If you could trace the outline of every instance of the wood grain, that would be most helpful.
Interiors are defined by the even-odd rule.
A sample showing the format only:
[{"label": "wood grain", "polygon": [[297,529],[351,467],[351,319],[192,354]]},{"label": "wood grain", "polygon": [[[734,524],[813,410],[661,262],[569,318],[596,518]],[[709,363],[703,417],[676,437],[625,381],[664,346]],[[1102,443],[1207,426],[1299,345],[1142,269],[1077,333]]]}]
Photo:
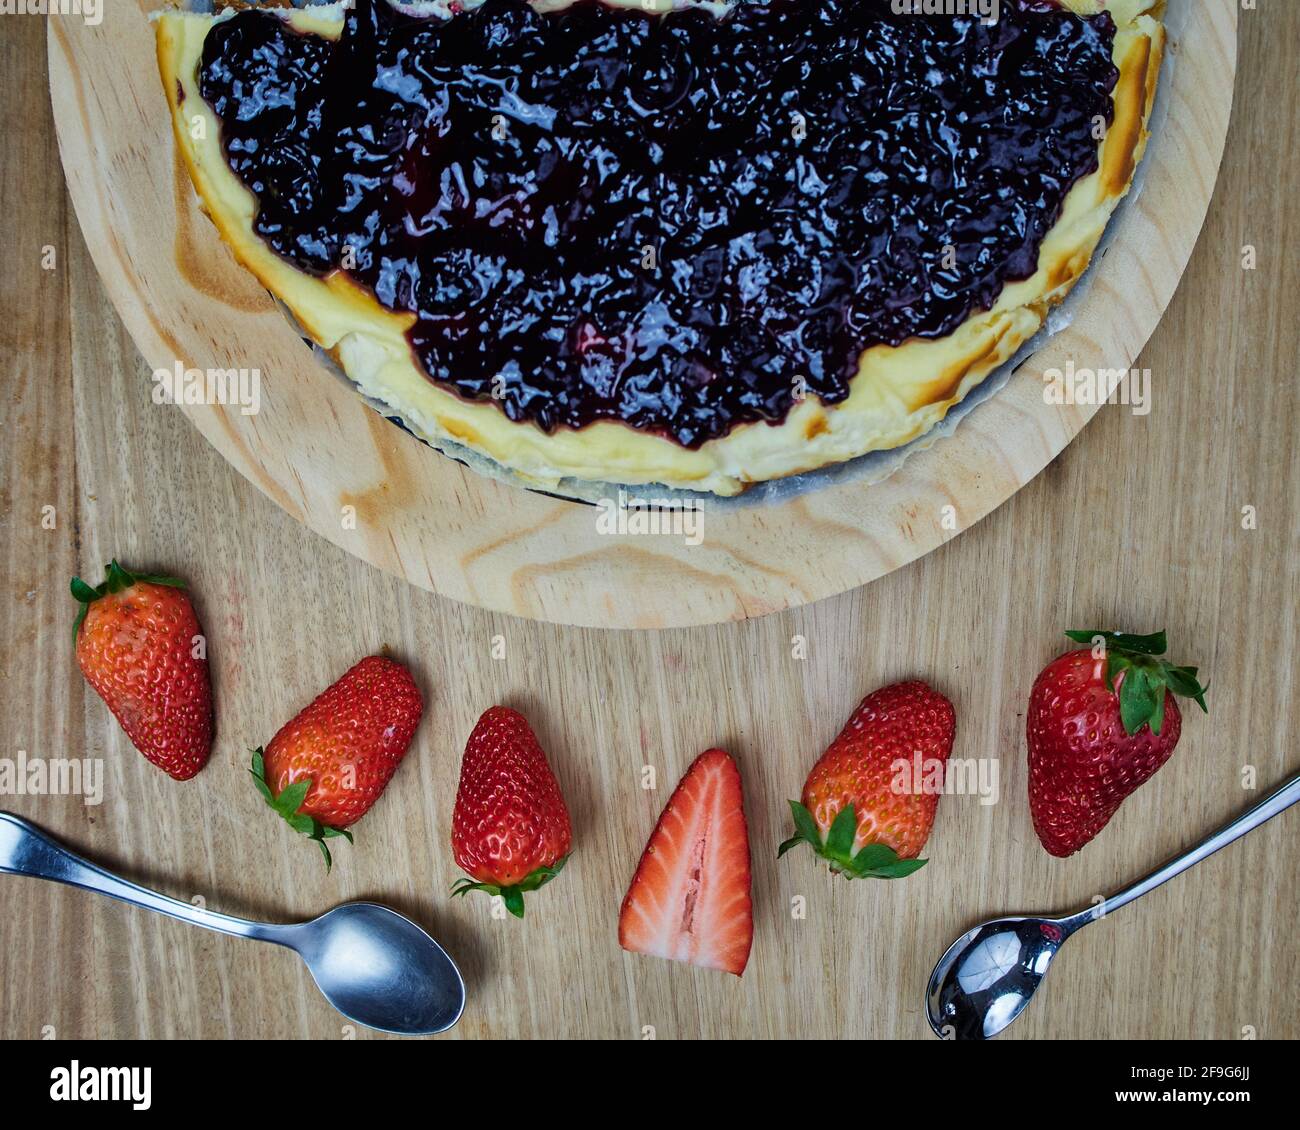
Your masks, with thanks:
[{"label": "wood grain", "polygon": [[1168,305],[1201,228],[1219,166],[1232,98],[1237,14],[1232,0],[1186,6],[1177,61],[1163,79],[1170,120],[1149,150],[1143,195],[1117,218],[1117,234],[1075,319],[948,439],[910,458],[900,473],[868,490],[860,481],[828,486],[783,504],[712,510],[705,517],[703,542],[602,532],[592,508],[553,500],[479,476],[382,420],[318,363],[251,274],[241,269],[200,211],[174,148],[146,13],[157,0],[123,0],[94,28],[72,20],[53,23],[49,54],[55,122],[78,220],[114,305],[153,369],[257,367],[263,376],[262,407],[256,416],[218,405],[185,406],[184,413],[237,469],[296,518],[335,544],[417,585],[476,605],[558,623],[608,627],[674,627],[758,616],[836,594],[886,574],[977,523],[1047,465],[1093,416],[1096,405],[1051,405],[1043,395],[1042,373],[1051,368],[1128,369]]},{"label": "wood grain", "polygon": [[[1290,47],[1300,36],[1300,5],[1268,0],[1241,15],[1241,63],[1226,162],[1206,227],[1178,293],[1140,362],[1152,370],[1154,409],[1147,417],[1108,407],[1060,457],[986,521],[926,557],[845,595],[745,623],[636,633],[567,628],[513,618],[439,597],[377,570],[304,528],[233,470],[176,409],[151,403],[148,370],[108,301],[61,189],[49,107],[33,93],[0,136],[4,213],[0,334],[9,380],[0,522],[5,597],[0,612],[0,756],[99,756],[106,766],[103,804],[47,795],[0,799],[111,868],[219,910],[290,920],[357,896],[387,900],[431,928],[464,966],[471,996],[453,1037],[637,1037],[651,1024],[660,1038],[926,1037],[920,999],[931,964],[955,933],[990,913],[1072,907],[1135,876],[1250,804],[1242,766],[1255,766],[1261,790],[1297,768],[1300,576],[1300,394],[1297,390],[1300,160],[1295,117],[1300,85]],[[1300,816],[1290,813],[1071,943],[1046,993],[1006,1038],[1086,1037],[1300,1037],[1294,987],[1300,980]],[[289,954],[201,932],[51,883],[0,877],[0,1037],[305,1037],[347,1035]],[[1190,714],[1176,759],[1130,801],[1093,846],[1066,862],[1049,859],[1034,840],[1026,804],[1022,711],[1034,672],[1064,644],[1060,628],[1099,623],[1168,629],[1179,656],[1202,664],[1211,682],[1211,718]],[[903,884],[846,884],[796,854],[776,864],[786,800],[862,694],[910,674],[929,678],[953,698],[959,714],[958,756],[998,758],[1002,796],[992,806],[958,795],[942,800],[926,870]],[[220,727],[212,762],[192,783],[175,784],[144,763],[80,679],[67,643],[70,573],[94,573],[111,554],[189,578],[210,640]],[[740,981],[621,953],[614,938],[618,903],[668,788],[701,748],[725,745],[742,765],[754,847],[757,934],[751,967]],[[245,752],[363,653],[386,645],[413,664],[430,706],[409,759],[328,878],[313,849],[274,824],[245,778]],[[524,923],[493,921],[484,902],[450,901],[449,825],[460,751],[478,712],[497,701],[522,707],[535,723],[573,810],[577,852],[565,874],[536,898]],[[0,66],[18,90],[43,89],[42,20],[0,19]],[[639,789],[641,765],[657,766],[659,792]],[[807,898],[807,919],[791,919],[792,896]],[[1257,249],[1258,270],[1241,269],[1244,245]],[[44,505],[56,506],[57,528],[41,528]],[[1256,508],[1257,529],[1242,529],[1242,507]],[[55,270],[40,267],[45,246],[56,249]]]}]

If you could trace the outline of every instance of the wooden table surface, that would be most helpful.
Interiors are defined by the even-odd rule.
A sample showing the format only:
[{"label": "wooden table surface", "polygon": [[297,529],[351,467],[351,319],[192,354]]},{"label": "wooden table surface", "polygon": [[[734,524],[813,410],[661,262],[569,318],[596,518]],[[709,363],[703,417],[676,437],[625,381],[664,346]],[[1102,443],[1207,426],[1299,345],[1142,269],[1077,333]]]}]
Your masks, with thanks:
[{"label": "wooden table surface", "polygon": [[[1300,721],[1299,641],[1300,479],[1300,267],[1297,2],[1264,0],[1240,17],[1241,59],[1234,122],[1214,207],[1180,291],[1140,363],[1151,371],[1154,410],[1144,417],[1109,406],[1044,474],[988,519],[921,561],[865,588],[803,609],[734,625],[638,634],[557,628],[464,607],[379,573],[304,530],[228,467],[171,406],[153,404],[147,370],[103,294],[65,195],[45,91],[44,20],[16,15],[0,20],[0,71],[22,96],[0,135],[3,228],[0,335],[8,381],[1,498],[0,758],[102,758],[102,804],[76,796],[0,796],[0,806],[31,818],[106,866],[181,898],[236,914],[289,921],[356,897],[384,900],[428,926],[462,965],[470,998],[456,1037],[925,1037],[924,982],[937,955],[960,930],[992,913],[1073,908],[1126,882],[1251,804],[1300,764],[1291,736]],[[1057,966],[1051,990],[1007,1036],[1300,1038],[1300,814],[1288,814],[1075,940]],[[0,880],[0,1037],[342,1037],[352,1034],[288,952],[224,938],[51,883]],[[1081,855],[1054,861],[1039,848],[1027,813],[1023,712],[1033,674],[1064,646],[1063,627],[1167,628],[1178,659],[1201,664],[1210,681],[1211,717],[1190,712],[1176,757]],[[901,883],[847,883],[814,866],[810,852],[774,859],[805,771],[866,691],[906,675],[928,678],[952,697],[959,715],[956,757],[997,759],[999,798],[944,797],[923,872]],[[143,761],[78,675],[70,643],[70,575],[95,576],[111,556],[189,579],[209,641],[219,726],[211,764],[192,783],[176,784]],[[726,746],[742,765],[754,852],[756,940],[743,980],[625,954],[616,945],[617,908],[648,833],[681,770],[708,745]],[[386,646],[413,665],[428,707],[408,760],[328,877],[315,850],[276,823],[246,778],[246,753],[357,658]],[[526,921],[493,919],[487,899],[448,900],[456,873],[447,841],[461,749],[477,714],[496,702],[525,710],[549,753],[573,815],[577,851],[562,877],[532,900]],[[641,789],[642,766],[657,768],[659,792]]]}]

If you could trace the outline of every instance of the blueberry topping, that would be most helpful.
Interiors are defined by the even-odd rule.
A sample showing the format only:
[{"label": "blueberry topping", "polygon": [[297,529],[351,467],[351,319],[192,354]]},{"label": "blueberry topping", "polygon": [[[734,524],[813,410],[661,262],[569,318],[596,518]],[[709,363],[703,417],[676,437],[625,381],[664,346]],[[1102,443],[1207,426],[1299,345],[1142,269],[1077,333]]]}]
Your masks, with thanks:
[{"label": "blueberry topping", "polygon": [[845,400],[864,348],[947,335],[1037,268],[1039,248],[1074,184],[1097,169],[1098,127],[1113,120],[1112,17],[1081,18],[1046,0],[1002,0],[999,20],[895,13],[893,0],[743,0],[721,18],[695,8],[657,15],[589,0],[543,15],[523,0],[491,0],[446,19],[406,16],[382,0],[356,0],[337,42],[292,30],[274,13],[246,9],[212,27],[202,50],[200,92],[218,117],[229,167],[257,198],[256,231],[278,255],[317,277],[343,269],[388,309],[417,315],[407,337],[428,379],[468,400],[495,398],[509,418],[553,430],[612,418],[695,447],[749,421],[781,422],[805,390],[829,405]]}]

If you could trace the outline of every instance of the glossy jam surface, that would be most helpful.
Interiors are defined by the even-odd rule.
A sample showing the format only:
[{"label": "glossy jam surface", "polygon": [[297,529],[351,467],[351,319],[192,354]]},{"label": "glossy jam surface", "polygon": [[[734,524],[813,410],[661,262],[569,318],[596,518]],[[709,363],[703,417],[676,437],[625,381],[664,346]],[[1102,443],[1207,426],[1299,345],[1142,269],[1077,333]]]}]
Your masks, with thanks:
[{"label": "glossy jam surface", "polygon": [[538,14],[523,0],[492,0],[445,20],[402,16],[382,0],[357,0],[338,42],[294,32],[273,14],[248,9],[212,28],[201,56],[200,90],[219,118],[229,166],[260,202],[255,228],[277,253],[316,276],[344,268],[387,308],[418,315],[408,339],[429,378],[467,399],[495,398],[509,417],[553,430],[610,418],[696,446],[748,421],[781,421],[805,390],[829,404],[844,400],[864,348],[951,333],[975,310],[991,308],[1007,281],[1029,277],[1071,186],[1097,168],[1097,122],[1113,119],[1112,19],[1081,19],[1044,0],[1003,0],[1000,20],[893,14],[891,0],[765,0],[737,5],[722,19],[698,9],[658,16],[584,0],[558,13]]}]

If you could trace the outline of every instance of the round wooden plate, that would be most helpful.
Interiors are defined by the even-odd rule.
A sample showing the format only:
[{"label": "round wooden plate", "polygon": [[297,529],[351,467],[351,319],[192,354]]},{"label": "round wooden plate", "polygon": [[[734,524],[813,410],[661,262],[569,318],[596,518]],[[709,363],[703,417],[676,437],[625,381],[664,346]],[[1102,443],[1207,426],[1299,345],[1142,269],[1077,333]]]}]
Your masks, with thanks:
[{"label": "round wooden plate", "polygon": [[911,458],[885,482],[832,484],[778,504],[709,510],[697,546],[680,536],[603,533],[594,507],[544,496],[478,475],[426,446],[367,406],[352,390],[321,366],[252,275],[238,265],[200,209],[174,146],[147,16],[162,0],[116,0],[97,27],[71,17],[50,20],[49,50],[51,94],[62,160],[80,225],[110,297],[151,368],[258,368],[262,377],[260,412],[245,416],[237,406],[181,406],[194,425],[239,471],[306,526],[361,558],[435,592],[496,610],[567,624],[650,629],[751,617],[816,600],[868,582],[924,554],[992,511],[1048,464],[1094,415],[1097,406],[1047,404],[1041,376],[1049,368],[1128,369],[1148,340],[1177,287],[1206,215],[1221,158],[1232,104],[1236,57],[1236,0],[1171,0],[1187,7],[1163,90],[1168,114],[1148,150],[1145,188],[1116,219],[1119,229],[1070,328],[1058,334],[949,437]]}]

